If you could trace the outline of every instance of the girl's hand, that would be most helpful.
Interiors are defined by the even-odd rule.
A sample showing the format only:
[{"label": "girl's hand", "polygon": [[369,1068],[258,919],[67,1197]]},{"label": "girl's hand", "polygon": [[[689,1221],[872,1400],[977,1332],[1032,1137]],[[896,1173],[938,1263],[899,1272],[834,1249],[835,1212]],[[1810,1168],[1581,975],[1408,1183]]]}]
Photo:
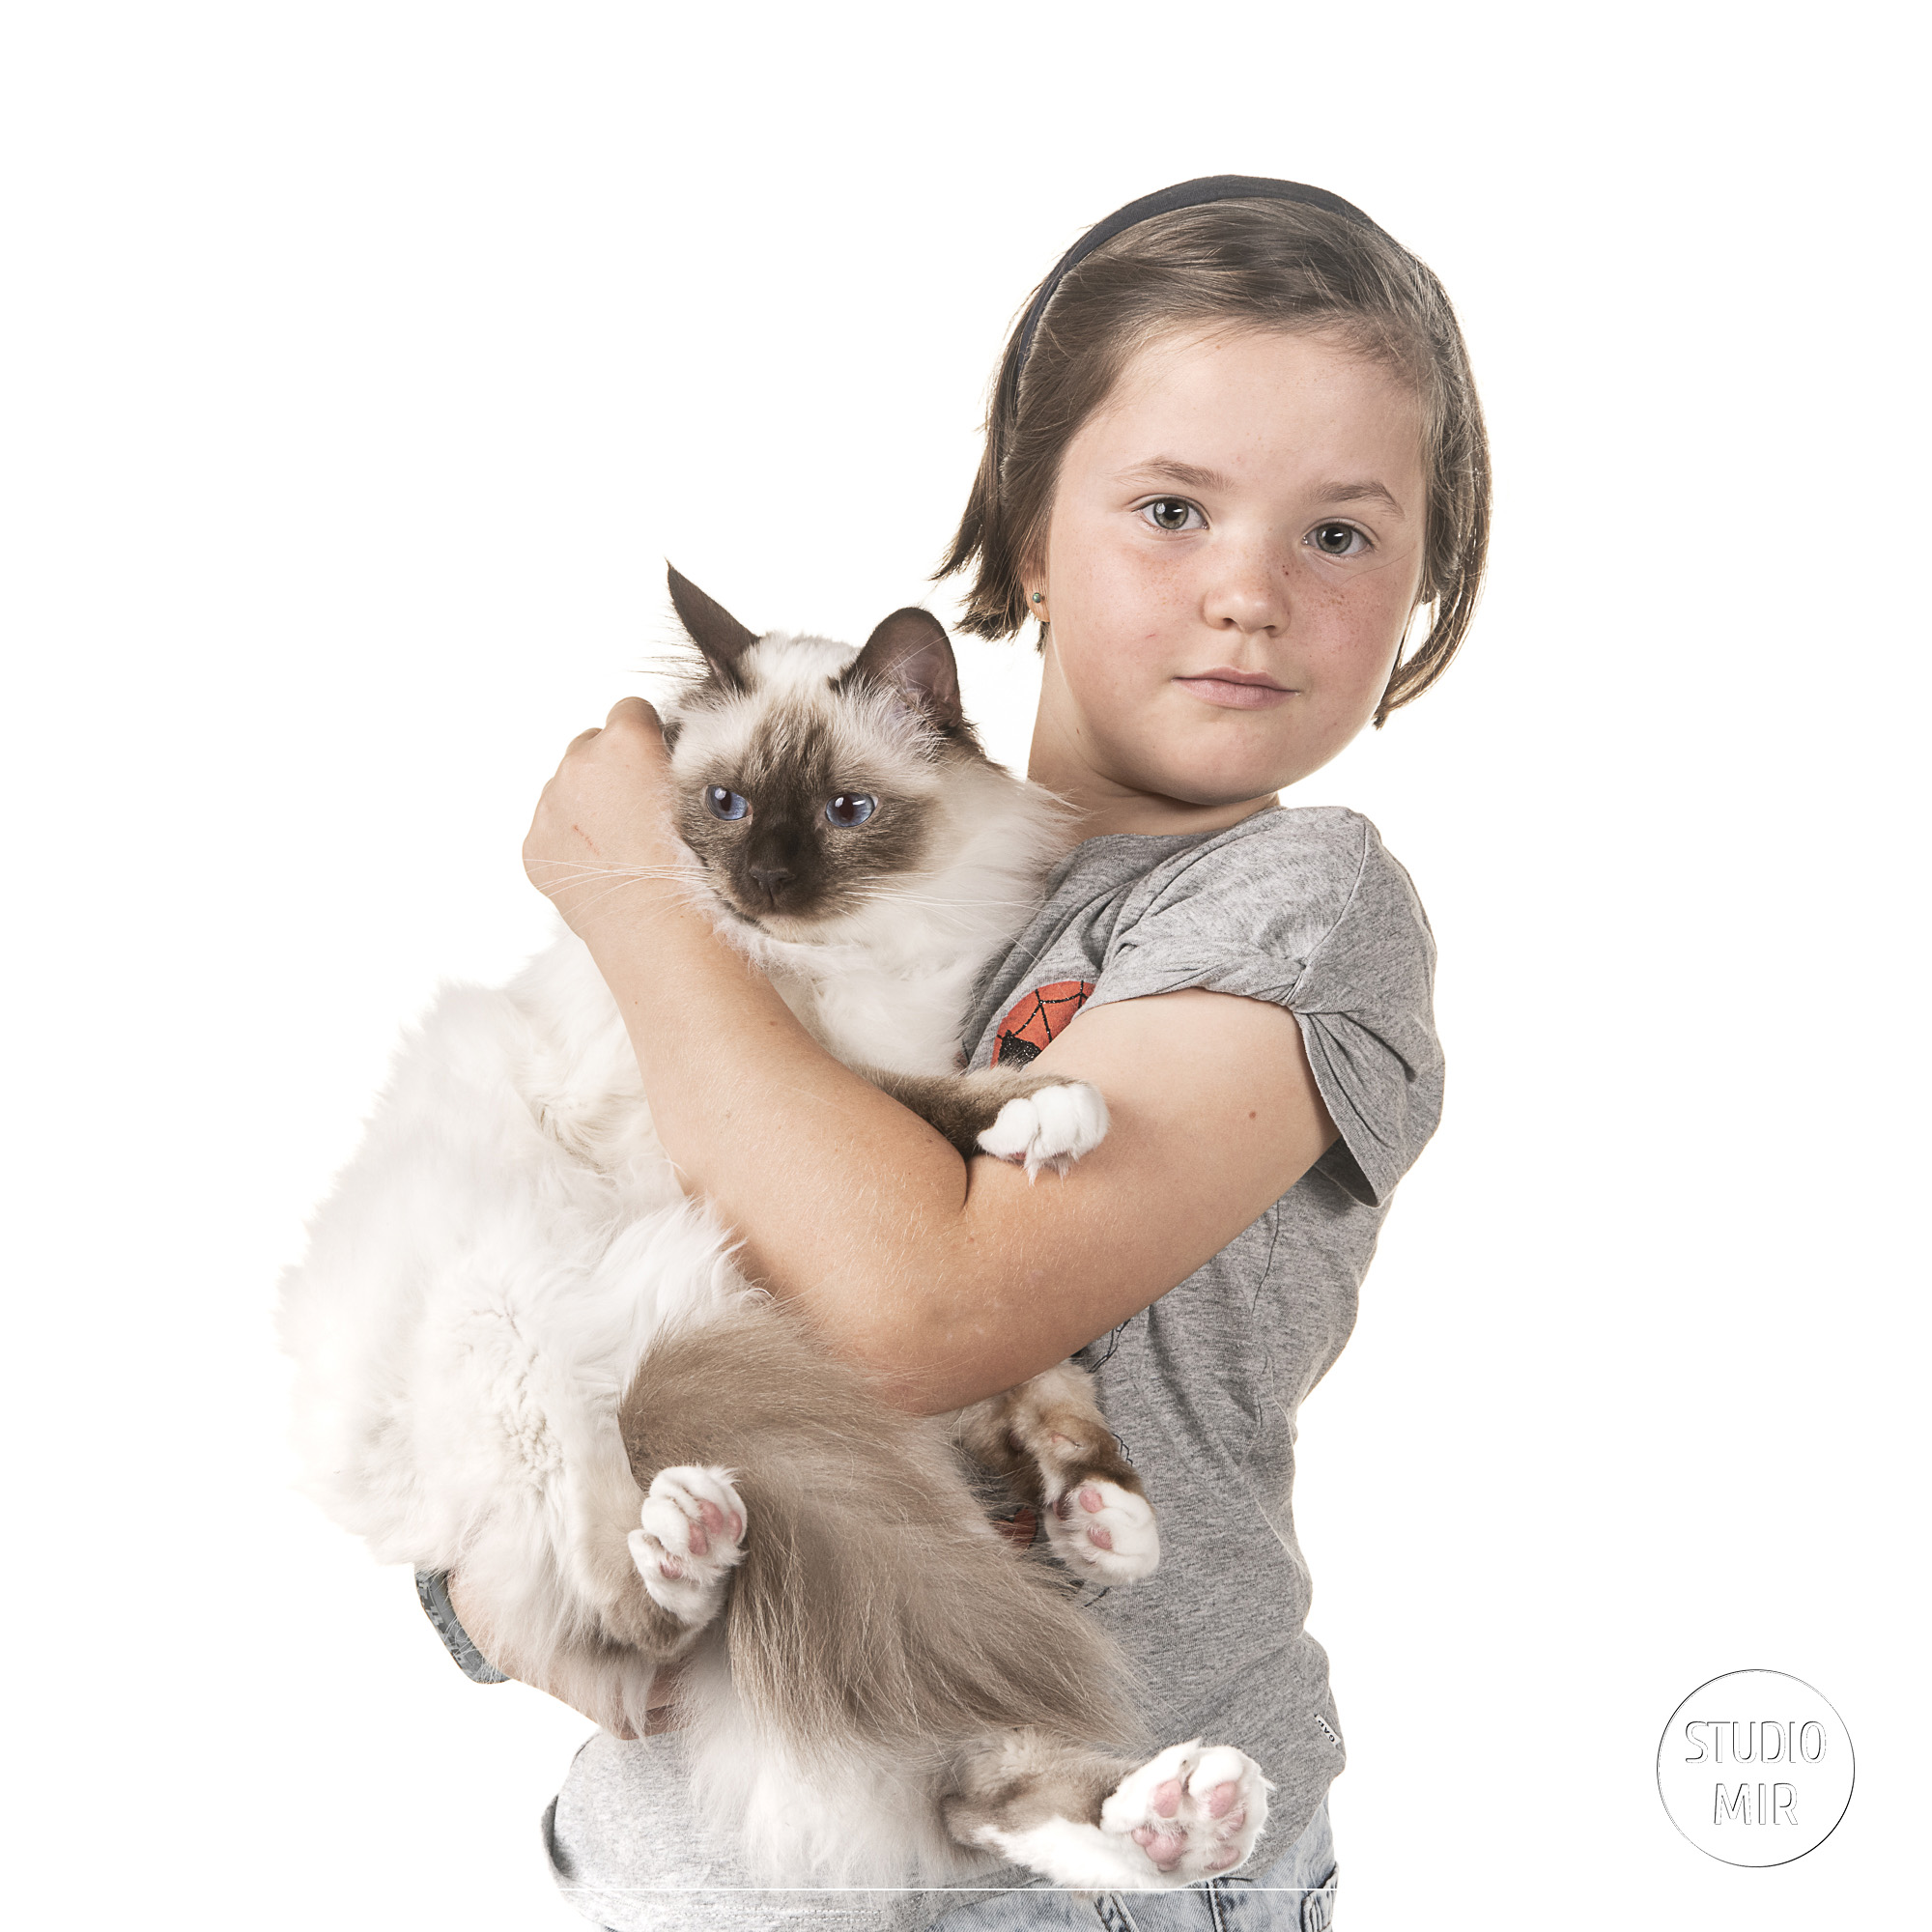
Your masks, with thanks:
[{"label": "girl's hand", "polygon": [[651,706],[636,696],[619,699],[602,727],[585,731],[573,740],[541,797],[522,852],[527,876],[551,899],[572,928],[587,941],[613,915],[634,916],[640,885],[679,878],[689,863],[671,826],[673,786],[658,716]]},{"label": "girl's hand", "polygon": [[[635,1741],[639,1734],[627,1720],[620,1710],[595,1707],[588,1699],[560,1686],[525,1676],[513,1659],[505,1662],[492,1645],[485,1624],[480,1623],[481,1606],[469,1601],[462,1591],[456,1573],[447,1575],[444,1586],[459,1624],[481,1652],[505,1675],[527,1684],[565,1703],[622,1741]],[[658,1667],[650,1689],[644,1735],[657,1735],[674,1727],[673,1701],[681,1666],[673,1663]]]}]

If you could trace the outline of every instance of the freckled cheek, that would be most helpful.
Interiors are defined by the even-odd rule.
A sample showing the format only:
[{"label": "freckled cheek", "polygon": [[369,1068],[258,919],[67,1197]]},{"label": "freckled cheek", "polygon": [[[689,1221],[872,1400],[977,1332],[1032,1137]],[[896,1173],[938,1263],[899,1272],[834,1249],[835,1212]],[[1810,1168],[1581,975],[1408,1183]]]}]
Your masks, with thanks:
[{"label": "freckled cheek", "polygon": [[1130,551],[1122,556],[1114,573],[1139,601],[1169,611],[1191,604],[1194,587],[1194,566],[1191,558],[1173,552],[1143,553]]},{"label": "freckled cheek", "polygon": [[1305,587],[1300,602],[1302,646],[1340,670],[1357,665],[1366,676],[1395,650],[1409,607],[1402,600],[1400,587],[1367,580],[1349,584],[1317,583]]}]

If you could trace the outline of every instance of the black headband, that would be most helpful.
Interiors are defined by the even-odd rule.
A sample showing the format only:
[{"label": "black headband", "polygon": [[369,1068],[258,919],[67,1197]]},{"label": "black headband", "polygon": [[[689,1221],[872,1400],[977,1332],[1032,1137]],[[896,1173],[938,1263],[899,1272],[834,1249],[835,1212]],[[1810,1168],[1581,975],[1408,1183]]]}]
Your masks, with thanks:
[{"label": "black headband", "polygon": [[1017,385],[1041,318],[1065,274],[1097,248],[1125,230],[1160,214],[1222,201],[1263,199],[1302,203],[1338,214],[1378,234],[1385,234],[1365,213],[1340,197],[1319,187],[1279,180],[1230,175],[1200,178],[1167,187],[1129,203],[1090,229],[1063,255],[1032,302],[1023,321],[1017,355],[1012,366],[1013,401],[1017,400]]}]

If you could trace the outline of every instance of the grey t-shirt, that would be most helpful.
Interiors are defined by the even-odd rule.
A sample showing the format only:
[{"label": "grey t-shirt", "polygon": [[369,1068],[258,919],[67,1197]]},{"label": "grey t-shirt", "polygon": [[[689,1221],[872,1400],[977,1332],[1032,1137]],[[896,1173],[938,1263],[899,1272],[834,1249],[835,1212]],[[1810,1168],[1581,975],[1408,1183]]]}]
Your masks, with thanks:
[{"label": "grey t-shirt", "polygon": [[[1079,845],[1056,870],[1043,909],[979,986],[964,1033],[974,1065],[1025,1064],[1083,1008],[1195,987],[1280,1004],[1295,1014],[1315,1078],[1341,1138],[1308,1174],[1204,1267],[1077,1358],[1095,1373],[1102,1408],[1158,1512],[1163,1559],[1154,1577],[1130,1588],[1083,1592],[1138,1670],[1149,1730],[1164,1744],[1200,1736],[1245,1749],[1275,1784],[1268,1826],[1246,1869],[1262,1871],[1299,1836],[1345,1760],[1324,1652],[1303,1627],[1312,1592],[1290,1512],[1296,1408],[1342,1350],[1355,1320],[1358,1292],[1394,1187],[1434,1131],[1441,1109],[1442,1061],[1431,1015],[1434,941],[1409,879],[1361,815],[1335,809],[1266,810],[1217,835],[1100,837]],[[576,1759],[546,1828],[560,1881],[585,1915],[621,1929],[688,1923],[689,1888],[706,1891],[706,1923],[746,1929],[797,1919],[873,1932],[913,1932],[980,1890],[763,1894],[689,1806],[673,1737],[624,1744],[600,1735]],[[1027,1884],[1030,1875],[1012,1868],[984,1876],[979,1886]]]}]

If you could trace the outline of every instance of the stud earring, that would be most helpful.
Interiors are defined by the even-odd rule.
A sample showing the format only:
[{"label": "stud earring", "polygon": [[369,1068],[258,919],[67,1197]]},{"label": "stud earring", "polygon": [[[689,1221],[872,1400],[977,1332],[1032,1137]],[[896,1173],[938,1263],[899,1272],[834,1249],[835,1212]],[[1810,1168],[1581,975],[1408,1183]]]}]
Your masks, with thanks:
[{"label": "stud earring", "polygon": [[1043,591],[1036,590],[1032,595],[1032,602],[1037,605],[1043,602],[1044,595]]}]

